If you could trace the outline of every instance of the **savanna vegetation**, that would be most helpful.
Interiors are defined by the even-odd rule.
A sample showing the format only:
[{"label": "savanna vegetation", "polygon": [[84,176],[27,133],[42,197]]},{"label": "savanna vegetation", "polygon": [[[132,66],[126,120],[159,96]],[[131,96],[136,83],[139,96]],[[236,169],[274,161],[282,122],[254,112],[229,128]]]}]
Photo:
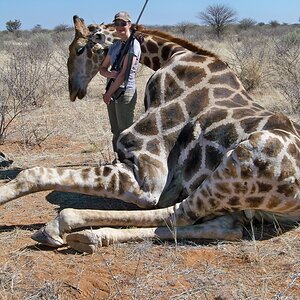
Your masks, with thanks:
[{"label": "savanna vegetation", "polygon": [[[243,83],[246,89],[259,101],[268,102],[263,104],[275,111],[282,111],[296,118],[300,108],[300,25],[291,25],[257,24],[251,19],[243,19],[237,24],[227,24],[219,25],[222,31],[211,30],[210,26],[199,25],[186,22],[180,23],[174,26],[156,26],[160,29],[189,40],[202,46],[218,54],[236,73]],[[68,46],[73,36],[73,30],[64,24],[56,26],[54,30],[43,30],[39,24],[30,31],[10,30],[0,32],[2,45],[1,49],[0,84],[1,93],[0,114],[0,143],[4,143],[12,134],[16,120],[21,120],[28,112],[49,104],[57,97],[67,98],[67,76],[66,61],[68,53]],[[41,126],[34,126],[34,132],[28,131],[20,121],[19,125],[23,128],[18,132],[23,132],[22,140],[25,144],[40,143],[51,134],[51,128],[45,128],[46,132],[41,132]],[[101,91],[100,85],[98,91],[100,97]],[[201,15],[203,19],[208,15]]]}]

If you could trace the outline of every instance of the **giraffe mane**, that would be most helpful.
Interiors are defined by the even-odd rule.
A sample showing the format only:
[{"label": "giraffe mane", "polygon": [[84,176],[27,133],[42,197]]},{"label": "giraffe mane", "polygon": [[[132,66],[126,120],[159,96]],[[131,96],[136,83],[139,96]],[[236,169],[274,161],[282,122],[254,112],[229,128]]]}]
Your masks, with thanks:
[{"label": "giraffe mane", "polygon": [[194,44],[187,40],[177,37],[174,36],[168,33],[163,32],[159,30],[148,29],[141,25],[139,25],[135,28],[140,32],[146,34],[148,34],[165,39],[166,39],[171,42],[175,43],[188,50],[201,55],[212,57],[219,59],[219,57],[214,53],[201,47]]}]

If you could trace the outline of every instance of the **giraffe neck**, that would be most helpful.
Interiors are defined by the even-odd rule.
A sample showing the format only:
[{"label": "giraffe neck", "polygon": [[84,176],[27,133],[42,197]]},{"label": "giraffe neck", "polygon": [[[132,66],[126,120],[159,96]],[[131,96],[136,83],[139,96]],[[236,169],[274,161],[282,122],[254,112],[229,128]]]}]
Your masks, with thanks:
[{"label": "giraffe neck", "polygon": [[141,63],[145,65],[155,71],[159,69],[174,55],[179,53],[191,51],[198,54],[217,58],[217,56],[211,52],[203,49],[183,39],[169,35],[169,34],[156,30],[152,30],[143,28],[142,26],[138,26],[137,31],[137,36],[141,35],[145,38],[141,46],[142,53],[141,58]]},{"label": "giraffe neck", "polygon": [[[138,40],[140,40],[141,46],[141,57],[140,62],[155,71],[161,68],[174,55],[178,53],[186,52],[190,51],[194,53],[210,57],[218,58],[215,54],[193,44],[188,41],[157,30],[145,29],[142,25],[137,26],[135,35]],[[103,27],[96,29],[101,33],[105,35],[107,44],[112,43],[120,39],[116,34],[114,27],[111,23],[107,25],[103,25]],[[90,24],[89,28],[92,26]]]}]

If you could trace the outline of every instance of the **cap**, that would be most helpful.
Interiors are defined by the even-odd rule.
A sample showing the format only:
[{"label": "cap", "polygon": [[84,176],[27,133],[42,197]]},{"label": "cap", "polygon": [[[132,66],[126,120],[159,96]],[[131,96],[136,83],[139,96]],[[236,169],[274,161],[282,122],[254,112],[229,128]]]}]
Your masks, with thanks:
[{"label": "cap", "polygon": [[117,20],[118,19],[131,22],[131,18],[129,14],[127,12],[123,11],[120,12],[119,12],[114,16],[114,20],[113,21]]}]

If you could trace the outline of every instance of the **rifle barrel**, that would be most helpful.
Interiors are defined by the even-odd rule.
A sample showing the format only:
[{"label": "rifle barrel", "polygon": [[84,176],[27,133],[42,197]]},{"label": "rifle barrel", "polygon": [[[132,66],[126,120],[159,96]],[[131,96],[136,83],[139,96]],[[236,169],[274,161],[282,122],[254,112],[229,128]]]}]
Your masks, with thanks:
[{"label": "rifle barrel", "polygon": [[138,24],[141,17],[148,2],[148,0],[146,0],[143,7],[137,20],[135,24],[137,25]]}]

